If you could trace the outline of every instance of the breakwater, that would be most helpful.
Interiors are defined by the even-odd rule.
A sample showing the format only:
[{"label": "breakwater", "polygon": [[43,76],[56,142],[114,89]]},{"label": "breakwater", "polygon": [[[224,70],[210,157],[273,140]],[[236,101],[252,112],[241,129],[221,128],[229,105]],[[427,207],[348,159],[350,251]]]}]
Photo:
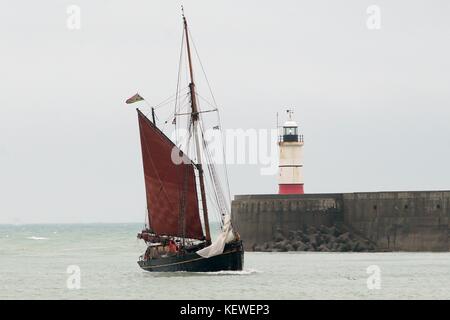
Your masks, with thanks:
[{"label": "breakwater", "polygon": [[[267,251],[287,251],[298,250],[298,245],[303,249],[318,251],[365,251],[369,250],[382,251],[450,251],[449,235],[450,231],[450,191],[416,191],[414,192],[382,192],[330,194],[280,195],[237,195],[232,203],[232,217],[234,226],[244,241],[246,250]],[[318,237],[318,241],[314,246],[309,239]],[[333,227],[339,231],[326,231]],[[343,234],[341,241],[337,239]]]}]

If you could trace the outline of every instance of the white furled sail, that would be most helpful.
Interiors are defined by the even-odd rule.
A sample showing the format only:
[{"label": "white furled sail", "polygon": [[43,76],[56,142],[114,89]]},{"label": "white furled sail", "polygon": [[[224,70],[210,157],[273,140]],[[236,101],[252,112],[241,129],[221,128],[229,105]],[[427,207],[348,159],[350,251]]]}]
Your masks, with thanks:
[{"label": "white furled sail", "polygon": [[235,238],[233,230],[231,223],[231,216],[227,214],[224,218],[224,223],[223,228],[221,234],[217,238],[211,245],[196,252],[196,253],[202,257],[207,258],[213,257],[217,255],[222,254],[224,250],[225,244],[230,242],[234,240]]}]

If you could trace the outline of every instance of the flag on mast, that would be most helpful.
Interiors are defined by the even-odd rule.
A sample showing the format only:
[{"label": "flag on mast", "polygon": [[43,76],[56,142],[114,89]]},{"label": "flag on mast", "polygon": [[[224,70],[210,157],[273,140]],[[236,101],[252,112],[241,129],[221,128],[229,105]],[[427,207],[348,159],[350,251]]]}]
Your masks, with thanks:
[{"label": "flag on mast", "polygon": [[137,93],[135,95],[126,100],[126,104],[131,104],[137,102],[142,101],[145,99],[142,97]]}]

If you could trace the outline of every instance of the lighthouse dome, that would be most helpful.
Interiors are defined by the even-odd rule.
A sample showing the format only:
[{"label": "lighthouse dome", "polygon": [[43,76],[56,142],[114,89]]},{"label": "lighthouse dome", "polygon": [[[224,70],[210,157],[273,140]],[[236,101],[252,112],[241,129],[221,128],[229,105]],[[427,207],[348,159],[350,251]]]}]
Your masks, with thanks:
[{"label": "lighthouse dome", "polygon": [[298,127],[298,125],[295,121],[289,120],[285,122],[283,126],[284,127]]}]

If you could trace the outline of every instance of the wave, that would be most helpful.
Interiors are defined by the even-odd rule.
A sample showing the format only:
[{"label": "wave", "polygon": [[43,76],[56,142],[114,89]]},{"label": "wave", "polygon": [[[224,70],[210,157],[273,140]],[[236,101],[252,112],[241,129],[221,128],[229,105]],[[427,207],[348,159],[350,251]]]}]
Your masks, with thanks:
[{"label": "wave", "polygon": [[40,237],[32,236],[31,237],[27,237],[27,239],[32,240],[49,240],[49,238],[44,237]]},{"label": "wave", "polygon": [[73,251],[82,250],[86,251],[93,250],[113,250],[118,248],[115,246],[105,246],[103,247],[90,247],[82,248],[84,247],[78,248],[65,248],[61,250],[63,251]]}]

